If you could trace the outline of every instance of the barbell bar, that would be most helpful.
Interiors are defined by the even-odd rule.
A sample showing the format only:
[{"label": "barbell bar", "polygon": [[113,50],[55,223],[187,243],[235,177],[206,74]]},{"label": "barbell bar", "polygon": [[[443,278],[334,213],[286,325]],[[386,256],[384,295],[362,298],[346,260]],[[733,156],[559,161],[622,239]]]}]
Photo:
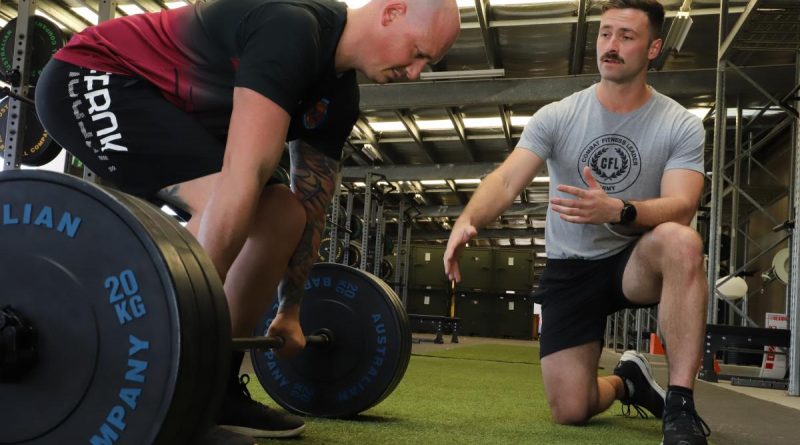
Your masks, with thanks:
[{"label": "barbell bar", "polygon": [[[283,347],[285,342],[284,338],[277,336],[264,336],[262,337],[256,337],[236,338],[232,339],[232,345],[233,349],[241,351],[256,350],[279,349]],[[319,330],[316,334],[305,336],[307,346],[321,347],[325,347],[329,346],[333,343],[334,335],[331,330],[323,328]]]}]

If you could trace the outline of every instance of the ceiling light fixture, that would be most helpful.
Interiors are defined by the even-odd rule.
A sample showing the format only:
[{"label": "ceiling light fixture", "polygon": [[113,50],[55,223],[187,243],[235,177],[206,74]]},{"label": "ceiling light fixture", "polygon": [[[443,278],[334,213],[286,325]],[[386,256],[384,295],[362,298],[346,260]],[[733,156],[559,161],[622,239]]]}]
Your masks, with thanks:
[{"label": "ceiling light fixture", "polygon": [[434,131],[449,130],[453,130],[453,123],[448,119],[441,119],[437,120],[417,120],[415,121],[419,129],[425,131]]},{"label": "ceiling light fixture", "polygon": [[502,122],[501,117],[497,116],[495,117],[469,118],[464,118],[463,121],[466,128],[474,129],[489,128],[498,128],[502,127]]},{"label": "ceiling light fixture", "polygon": [[454,182],[459,185],[464,184],[473,184],[473,185],[481,183],[481,179],[455,179]]},{"label": "ceiling light fixture", "polygon": [[505,69],[481,69],[479,70],[449,71],[438,71],[424,72],[420,73],[420,80],[430,81],[437,80],[454,80],[477,79],[481,79],[505,77]]},{"label": "ceiling light fixture", "polygon": [[[145,11],[137,5],[133,4],[126,4],[122,5],[118,5],[118,8],[124,12],[127,16],[134,15],[144,13]],[[173,7],[169,9],[174,9]],[[185,5],[185,3],[182,5],[181,6]]]},{"label": "ceiling light fixture", "polygon": [[524,127],[528,122],[532,116],[512,116],[511,118],[511,122],[512,126],[517,127]]},{"label": "ceiling light fixture", "polygon": [[656,59],[652,62],[651,66],[657,70],[662,69],[667,59],[671,54],[679,53],[686,38],[693,22],[692,18],[690,17],[691,5],[692,0],[684,0],[682,5],[674,18],[673,18],[666,36],[663,40],[662,48],[660,53]]},{"label": "ceiling light fixture", "polygon": [[96,25],[99,19],[98,14],[89,8],[84,6],[78,7],[71,8],[72,11],[86,20],[92,24]]},{"label": "ceiling light fixture", "polygon": [[407,130],[405,126],[399,121],[382,121],[380,122],[369,122],[370,127],[375,131],[380,132],[406,132]]},{"label": "ceiling light fixture", "polygon": [[165,3],[165,6],[169,9],[174,9],[185,6],[188,4],[186,1],[171,1],[173,2],[169,2]]}]

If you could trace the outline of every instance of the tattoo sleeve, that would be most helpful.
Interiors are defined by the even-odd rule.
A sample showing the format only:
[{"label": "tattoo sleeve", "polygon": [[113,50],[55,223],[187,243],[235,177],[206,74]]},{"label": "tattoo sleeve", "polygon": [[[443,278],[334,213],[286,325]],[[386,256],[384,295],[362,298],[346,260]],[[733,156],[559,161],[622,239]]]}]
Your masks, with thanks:
[{"label": "tattoo sleeve", "polygon": [[326,156],[307,143],[298,140],[290,143],[289,149],[291,161],[291,189],[300,200],[306,211],[306,225],[299,243],[289,262],[287,270],[279,289],[280,308],[289,305],[299,305],[302,299],[306,279],[316,258],[326,220],[327,213],[337,182],[340,166],[338,162]]}]

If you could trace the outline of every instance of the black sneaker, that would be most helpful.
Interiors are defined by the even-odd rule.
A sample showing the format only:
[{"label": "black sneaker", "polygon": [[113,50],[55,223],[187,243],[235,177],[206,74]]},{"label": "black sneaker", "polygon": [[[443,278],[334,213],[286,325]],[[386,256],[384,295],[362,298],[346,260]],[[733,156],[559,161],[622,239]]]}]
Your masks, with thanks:
[{"label": "black sneaker", "polygon": [[662,445],[707,445],[707,438],[711,433],[710,428],[697,413],[692,400],[677,394],[671,393],[666,406],[662,430],[663,434]]},{"label": "black sneaker", "polygon": [[658,418],[662,418],[665,402],[665,391],[654,379],[651,367],[643,355],[635,351],[625,351],[613,372],[622,378],[625,389],[625,397],[621,400],[624,415],[630,415],[630,409],[632,405],[640,417],[647,417],[646,413],[640,408],[644,408]]},{"label": "black sneaker", "polygon": [[259,438],[270,438],[293,437],[299,435],[305,427],[303,419],[297,416],[269,408],[262,404],[253,400],[246,386],[250,379],[249,375],[245,374],[240,377],[238,387],[236,391],[229,390],[223,400],[219,415],[218,424],[228,430]]},{"label": "black sneaker", "polygon": [[225,429],[215,425],[209,428],[206,432],[201,435],[196,443],[199,445],[256,445],[256,442],[254,438],[231,431]]}]

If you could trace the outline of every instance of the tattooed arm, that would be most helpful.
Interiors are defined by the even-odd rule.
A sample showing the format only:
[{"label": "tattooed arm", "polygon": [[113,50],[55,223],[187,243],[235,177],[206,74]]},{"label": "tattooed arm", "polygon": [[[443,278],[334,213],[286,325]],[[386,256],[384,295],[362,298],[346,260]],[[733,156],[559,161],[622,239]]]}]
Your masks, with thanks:
[{"label": "tattooed arm", "polygon": [[316,258],[326,220],[327,213],[337,182],[340,166],[338,162],[326,156],[307,143],[299,140],[289,143],[291,163],[291,189],[300,200],[306,210],[306,225],[300,241],[290,260],[278,293],[280,303],[278,313],[270,327],[268,334],[282,336],[285,340],[285,345],[277,352],[281,357],[290,356],[299,351],[305,343],[299,323],[299,306],[303,296],[305,282]]},{"label": "tattooed arm", "polygon": [[304,206],[307,216],[306,226],[298,246],[290,259],[286,274],[281,286],[279,295],[281,307],[300,304],[302,298],[304,285],[310,270],[314,263],[321,240],[321,235],[325,226],[327,212],[336,186],[340,163],[326,156],[307,143],[298,140],[290,143],[291,173],[291,188]]}]

